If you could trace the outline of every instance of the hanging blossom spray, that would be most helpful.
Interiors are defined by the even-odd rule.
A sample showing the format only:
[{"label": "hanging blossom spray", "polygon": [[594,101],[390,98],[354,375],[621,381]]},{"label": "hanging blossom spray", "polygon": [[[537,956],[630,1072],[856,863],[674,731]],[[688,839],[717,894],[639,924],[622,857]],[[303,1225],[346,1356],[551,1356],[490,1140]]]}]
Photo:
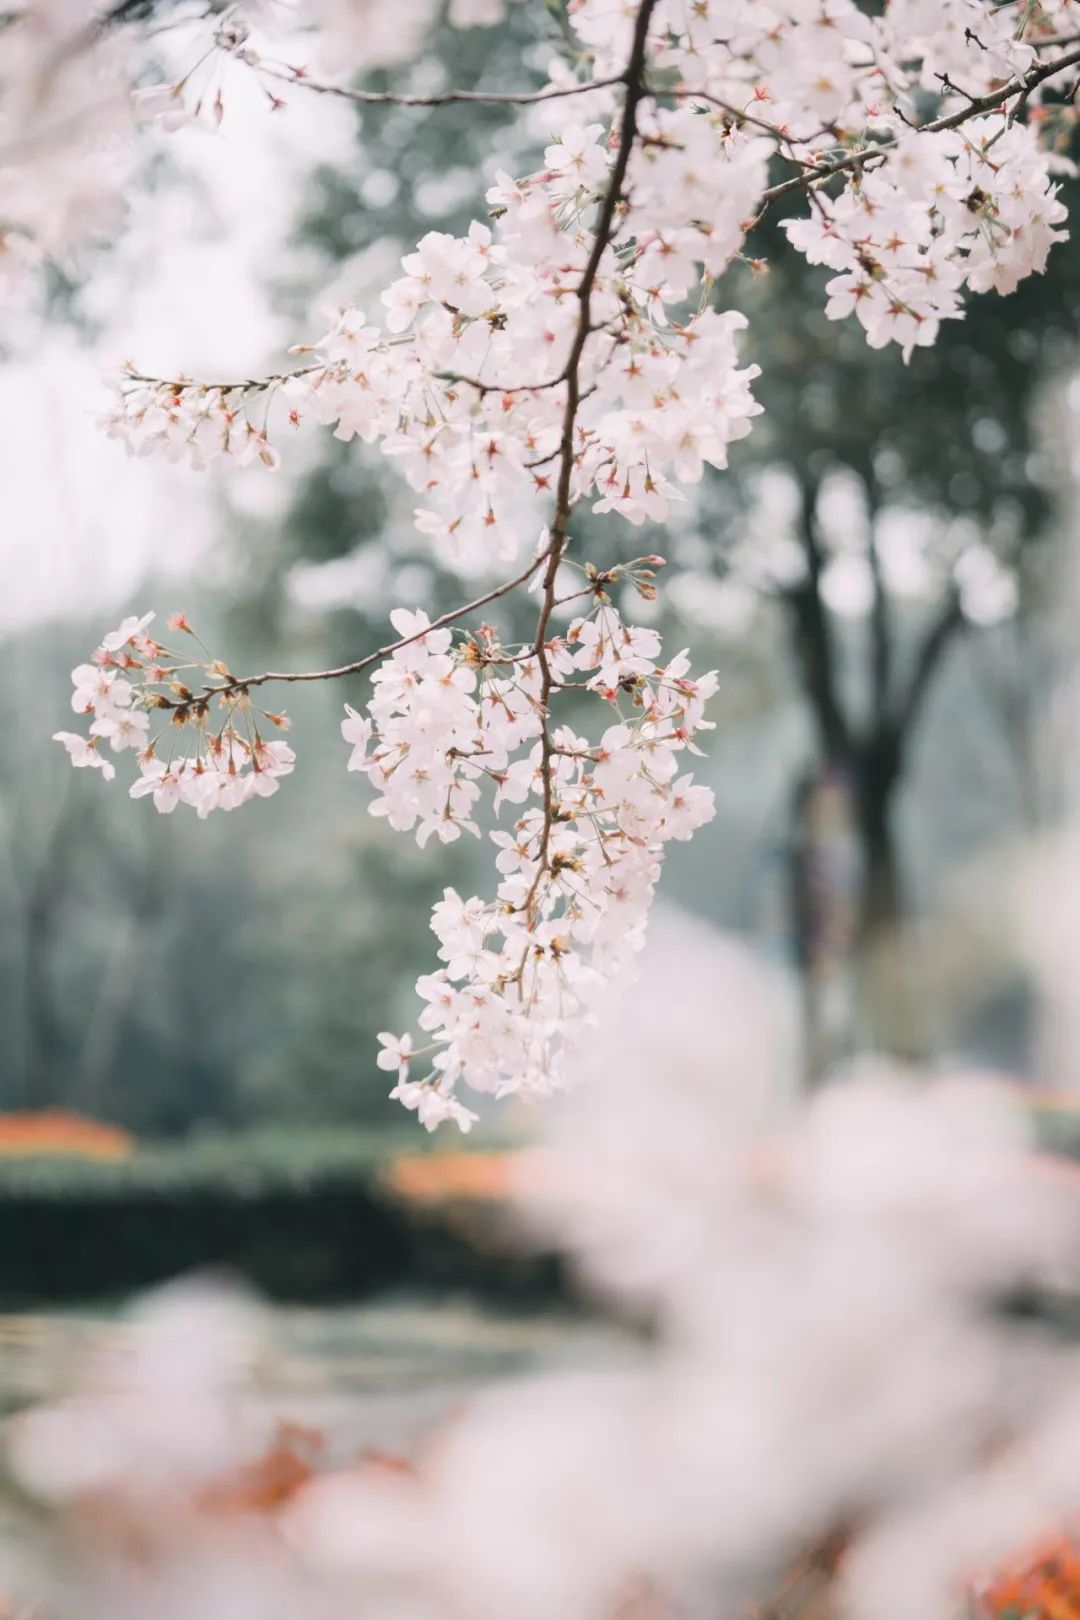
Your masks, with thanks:
[{"label": "hanging blossom spray", "polygon": [[[426,234],[383,295],[381,325],[346,307],[321,339],[297,349],[295,367],[261,379],[203,382],[122,369],[104,428],[134,451],[190,461],[277,465],[274,421],[316,419],[343,440],[380,446],[418,496],[415,523],[443,564],[467,578],[507,567],[510,576],[431,623],[421,610],[392,613],[396,640],[336,670],[239,676],[201,647],[182,615],[169,624],[180,651],[151,637],[148,618],[127,620],[75,674],[74,708],[92,717],[89,734],[59,733],[75,764],[113,775],[112,752],[135,752],[139,774],[131,791],[166,811],[187,803],[201,816],[272,793],[294,765],[284,715],[258,706],[264,685],[372,674],[372,698],[342,722],[351,768],[369,777],[372,812],[423,842],[477,834],[480,797],[513,812],[493,835],[498,876],[491,899],[446,892],[432,914],[442,966],[419,980],[421,1039],[385,1034],[378,1063],[395,1074],[394,1094],[427,1125],[474,1120],[459,1091],[548,1093],[563,1084],[567,1057],[640,946],[665,844],[689,835],[713,813],[711,795],[687,771],[716,675],[692,675],[687,654],[665,657],[656,631],[624,622],[611,587],[653,595],[656,556],[603,566],[575,554],[572,516],[583,503],[635,525],[660,522],[752,426],[757,367],[738,363],[744,314],[724,307],[724,274],[735,259],[760,267],[746,239],[781,198],[803,196],[807,212],[783,221],[790,247],[828,268],[827,316],[857,319],[872,346],[898,345],[905,362],[962,312],[966,293],[1007,292],[1043,266],[1066,216],[1056,180],[1075,115],[1054,93],[1080,54],[1070,35],[1073,1],[893,0],[874,18],[848,0],[758,6],[746,0],[569,0],[565,17],[575,50],[535,92],[444,92],[428,98],[351,90],[272,57],[233,12],[216,24],[209,61],[255,75],[271,98],[311,92],[365,102],[512,101],[546,114],[551,137],[539,170],[516,178],[501,172],[487,193],[487,216],[461,236]],[[517,591],[536,595],[535,635],[509,646],[484,610]],[[202,110],[186,78],[157,96],[170,121]],[[564,696],[592,695],[598,719],[584,737],[561,716]],[[552,628],[556,609],[581,604],[564,634]]]}]

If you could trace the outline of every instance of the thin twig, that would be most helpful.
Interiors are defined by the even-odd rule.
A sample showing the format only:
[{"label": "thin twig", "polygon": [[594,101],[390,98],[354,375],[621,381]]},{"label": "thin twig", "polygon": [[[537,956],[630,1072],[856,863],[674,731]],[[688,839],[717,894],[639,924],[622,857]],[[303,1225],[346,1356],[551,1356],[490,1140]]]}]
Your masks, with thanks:
[{"label": "thin twig", "polygon": [[[665,97],[680,100],[700,101],[718,109],[738,124],[745,124],[761,131],[780,144],[791,146],[807,145],[812,137],[796,136],[783,128],[709,92],[687,86],[677,86],[664,88],[649,86],[648,91],[649,98],[658,99]],[[827,126],[816,134],[836,133]],[[794,161],[812,163],[813,159],[794,159]]]},{"label": "thin twig", "polygon": [[206,687],[199,697],[178,702],[164,701],[160,706],[170,708],[186,707],[220,698],[229,698],[253,688],[272,682],[295,683],[334,680],[360,673],[370,666],[421,639],[432,631],[448,626],[525,584],[545,562],[550,548],[546,548],[522,572],[478,597],[442,615],[420,630],[377,649],[350,664],[324,670],[304,672],[268,672],[246,677],[231,677],[221,685]]},{"label": "thin twig", "polygon": [[186,378],[165,378],[147,375],[127,364],[122,372],[126,379],[151,386],[165,388],[178,395],[193,390],[198,393],[217,392],[224,394],[232,393],[262,392],[290,381],[316,372],[333,370],[333,363],[316,362],[290,372],[268,374],[258,378],[227,381]]},{"label": "thin twig", "polygon": [[451,104],[526,106],[614,87],[625,82],[625,73],[572,85],[551,87],[538,91],[502,92],[474,91],[455,89],[429,95],[411,95],[402,93],[367,91],[329,83],[311,78],[303,68],[280,67],[257,59],[251,64],[257,72],[278,81],[362,105],[391,105],[412,108],[435,108]]},{"label": "thin twig", "polygon": [[[1012,79],[996,90],[974,100],[958,111],[913,127],[915,133],[937,133],[960,127],[974,117],[996,109],[1015,96],[1028,97],[1034,89],[1057,74],[1080,63],[1080,48],[1031,69],[1025,75]],[[896,143],[896,136],[878,142],[798,176],[794,176],[767,189],[762,195],[763,208],[784,196],[825,182],[837,174],[857,169],[875,157],[886,154]]]}]

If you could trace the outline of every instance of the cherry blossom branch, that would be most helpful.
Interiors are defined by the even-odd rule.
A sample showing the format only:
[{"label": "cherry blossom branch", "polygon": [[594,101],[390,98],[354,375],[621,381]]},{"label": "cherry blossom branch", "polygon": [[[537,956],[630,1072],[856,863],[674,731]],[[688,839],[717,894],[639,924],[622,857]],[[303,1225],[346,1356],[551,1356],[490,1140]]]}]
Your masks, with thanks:
[{"label": "cherry blossom branch", "polygon": [[[529,106],[551,100],[629,84],[629,68],[622,73],[569,86],[550,87],[538,92],[493,92],[454,90],[423,96],[357,90],[312,79],[303,68],[279,67],[257,62],[257,70],[269,77],[360,104],[431,108],[456,103]],[[643,84],[640,94],[658,97],[668,95],[678,99],[698,99],[767,134],[779,144],[789,149],[790,160],[805,165],[806,172],[773,186],[762,195],[765,206],[789,194],[859,168],[895,144],[895,136],[824,165],[797,156],[792,149],[801,142],[774,125],[707,92],[684,87],[646,89]],[[1080,62],[1080,48],[1049,62],[1043,62],[982,97],[966,95],[966,107],[916,127],[920,133],[937,133],[960,126],[972,118],[993,110],[1017,96],[1024,103],[1036,87]],[[1064,35],[1036,42],[1040,47],[1059,46],[1080,39],[1080,35]]]},{"label": "cherry blossom branch", "polygon": [[162,387],[180,394],[190,389],[205,393],[216,392],[223,394],[265,392],[297,378],[326,370],[327,366],[320,361],[298,368],[291,372],[272,373],[256,378],[229,381],[198,378],[163,378],[142,373],[129,363],[123,367],[123,376],[131,381],[154,387]]},{"label": "cherry blossom branch", "polygon": [[[817,136],[797,137],[785,129],[707,91],[685,86],[667,88],[650,87],[648,93],[651,98],[657,99],[667,97],[677,100],[699,101],[714,107],[729,117],[735,124],[748,126],[759,130],[781,145],[793,148],[800,145],[805,145]],[[815,160],[799,158],[792,150],[790,160],[810,167]],[[829,133],[829,127],[818,131],[817,135]]]},{"label": "cherry blossom branch", "polygon": [[[469,375],[448,371],[433,372],[436,379],[453,385],[470,387],[482,396],[493,394],[509,396],[525,393],[533,394],[543,392],[560,386],[568,381],[570,360],[556,376],[537,382],[510,384],[489,383]],[[603,323],[589,327],[586,337],[603,331],[615,337],[617,328],[611,323]],[[544,460],[553,460],[558,453],[556,452]],[[583,393],[582,400],[588,395]]]},{"label": "cherry blossom branch", "polygon": [[414,633],[378,648],[352,663],[324,670],[300,672],[281,672],[269,671],[246,677],[231,677],[219,685],[206,687],[196,700],[189,699],[174,703],[168,700],[159,700],[159,706],[167,708],[190,707],[193,701],[201,703],[232,696],[269,683],[301,683],[334,680],[357,674],[419,640],[433,631],[450,625],[527,583],[543,564],[548,556],[550,548],[545,548],[525,569],[515,576],[472,600],[447,612]]},{"label": "cherry blossom branch", "polygon": [[574,458],[574,432],[581,396],[579,370],[590,329],[592,296],[603,255],[609,245],[637,131],[638,107],[648,94],[644,80],[648,27],[657,0],[641,0],[635,21],[631,50],[623,77],[626,91],[620,127],[618,152],[597,219],[592,249],[576,293],[580,313],[565,369],[567,393],[561,433],[556,501],[542,589],[543,593],[534,646],[541,675],[540,700],[542,727],[540,740],[543,813],[537,868],[523,907],[532,921],[539,885],[549,866],[550,837],[554,817],[553,746],[550,727],[549,704],[554,682],[545,644],[556,599],[556,579],[568,539],[567,530],[572,507],[571,481]]},{"label": "cherry blossom branch", "polygon": [[[636,108],[641,99],[669,95],[679,99],[699,99],[758,129],[789,150],[780,155],[803,166],[804,171],[764,190],[756,224],[774,202],[797,192],[805,192],[813,199],[818,188],[834,176],[859,170],[874,159],[885,158],[899,137],[892,136],[825,163],[799,157],[794,150],[800,140],[773,124],[705,92],[679,87],[668,89],[649,86],[645,79],[645,42],[643,38],[634,99],[634,125],[636,134]],[[618,75],[580,85],[560,87],[530,94],[453,91],[430,97],[405,97],[390,93],[354,91],[308,79],[302,69],[276,70],[258,64],[261,69],[313,89],[354,99],[433,107],[452,101],[497,101],[523,105],[621,84],[630,88],[631,65]],[[1039,85],[1080,63],[1080,47],[1036,66],[982,97],[968,97],[967,104],[957,111],[911,127],[915,133],[938,133],[953,129],[1016,98],[1013,117]],[[317,364],[262,378],[216,382],[152,378],[129,366],[125,374],[134,381],[168,388],[180,393],[189,388],[243,394],[265,391],[324,368]],[[489,384],[478,378],[449,372],[436,374],[444,381],[471,387],[481,394],[533,393],[566,384],[581,355],[571,356],[558,375],[541,382],[510,385]],[[574,347],[583,346],[594,327],[583,330],[579,325]]]},{"label": "cherry blossom branch", "polygon": [[[1064,55],[1043,63],[986,95],[972,99],[958,111],[912,127],[916,133],[938,133],[960,127],[973,118],[994,110],[1015,97],[1027,97],[1040,85],[1060,73],[1080,63],[1080,47]],[[762,195],[763,208],[787,195],[818,185],[838,174],[858,169],[872,159],[885,154],[896,144],[897,137],[891,137],[770,187]]]},{"label": "cherry blossom branch", "polygon": [[1040,85],[1057,74],[1080,63],[1080,47],[1066,54],[1032,68],[1028,72],[1009,81],[997,90],[975,99],[965,108],[953,114],[944,116],[920,127],[920,131],[933,133],[958,127],[972,117],[993,110],[1016,95],[1028,95]]},{"label": "cherry blossom branch", "polygon": [[[591,0],[567,9],[567,29],[610,79],[597,121],[558,119],[541,168],[487,190],[491,225],[474,218],[465,235],[426,231],[381,299],[388,313],[375,323],[346,305],[316,344],[290,350],[301,373],[215,384],[120,375],[104,428],[136,454],[156,445],[192,463],[278,464],[268,437],[271,409],[331,426],[340,440],[380,445],[423,499],[415,525],[463,575],[509,553],[516,575],[430,623],[423,611],[391,610],[393,641],[335,669],[234,675],[179,613],[168,624],[194,638],[178,652],[146,631],[154,615],[126,618],[73,673],[72,707],[89,728],[54,733],[75,766],[116,777],[111,755],[135,751],[139,774],[128,791],[166,815],[182,803],[200,818],[275,794],[296,758],[258,687],[371,675],[365,713],[347,705],[340,733],[377,796],[370,811],[423,845],[483,835],[480,805],[524,807],[492,835],[499,877],[489,900],[447,891],[431,912],[442,965],[418,981],[425,1040],[383,1033],[378,1068],[398,1074],[392,1095],[430,1127],[474,1122],[454,1088],[541,1096],[563,1085],[577,1021],[598,1017],[602,997],[639,949],[663,850],[711,818],[714,796],[681,767],[718,685],[716,671],[693,677],[688,653],[664,660],[658,631],[625,622],[605,588],[618,578],[652,599],[652,555],[600,571],[574,554],[579,508],[652,524],[750,429],[758,367],[738,365],[742,312],[713,307],[716,278],[743,253],[756,208],[795,189],[808,200],[783,226],[794,249],[831,270],[826,317],[857,319],[874,347],[896,342],[906,360],[963,311],[962,292],[1005,291],[1042,268],[1066,216],[1052,153],[1025,109],[1038,84],[1057,78],[1043,111],[1065,115],[1080,51],[1015,52],[1033,2],[987,7],[987,44],[972,35],[966,59],[885,15],[867,56],[862,24],[821,31],[810,18],[785,21],[779,63],[771,21],[748,22],[738,89],[731,78],[731,45],[708,30],[659,26],[659,0]],[[812,501],[804,501],[809,581],[789,598],[813,633],[806,668],[829,753],[844,740],[817,580],[821,562]],[[276,106],[277,77],[346,99],[426,106],[489,99],[481,90],[418,98],[337,90],[245,47],[246,24],[225,13],[211,48],[231,52]],[[933,664],[896,692],[883,642],[877,675],[887,728],[866,769],[897,774],[901,740],[893,718],[921,701]],[[919,128],[882,84],[927,84],[944,60],[970,92],[936,98],[924,130],[954,130],[983,113],[973,132],[909,141]],[[533,631],[507,644],[481,608],[531,582]],[[556,704],[568,692],[594,693],[608,722],[592,742],[572,734]],[[546,503],[548,532],[520,558],[519,491]],[[599,88],[599,82],[498,98],[520,103]],[[152,101],[173,128],[183,81]],[[822,124],[829,108],[863,107],[861,123]],[[955,606],[930,643],[937,659],[957,627]],[[592,594],[561,635],[558,606]],[[962,23],[973,15],[963,0],[941,0]],[[857,178],[885,167],[869,188]]]},{"label": "cherry blossom branch", "polygon": [[367,91],[328,83],[311,78],[304,68],[278,66],[257,60],[251,63],[258,73],[278,81],[362,105],[390,105],[411,108],[436,108],[451,104],[528,106],[618,86],[627,82],[625,73],[565,86],[550,87],[534,92],[491,92],[454,89],[429,95],[411,95],[402,93]]}]

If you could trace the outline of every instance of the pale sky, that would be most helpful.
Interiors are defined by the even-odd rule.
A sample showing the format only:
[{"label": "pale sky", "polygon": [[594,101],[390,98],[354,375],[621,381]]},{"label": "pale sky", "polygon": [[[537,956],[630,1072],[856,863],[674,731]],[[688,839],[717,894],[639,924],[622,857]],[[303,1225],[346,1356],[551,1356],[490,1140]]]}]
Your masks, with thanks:
[{"label": "pale sky", "polygon": [[[41,327],[36,320],[4,321],[15,354],[0,368],[0,486],[4,491],[1,548],[0,634],[48,616],[133,606],[144,575],[151,571],[187,572],[213,543],[221,515],[214,496],[215,478],[154,456],[134,459],[99,430],[95,417],[109,402],[101,372],[128,357],[149,371],[248,375],[286,360],[282,350],[295,336],[271,307],[264,282],[265,266],[278,267],[311,164],[355,158],[355,118],[349,106],[296,93],[286,113],[273,114],[240,69],[229,83],[225,124],[220,135],[189,128],[159,139],[185,178],[139,198],[116,249],[89,260],[94,273],[81,305],[101,331],[88,342],[68,326]],[[287,495],[288,468],[282,473],[231,473],[237,496],[265,506]],[[324,329],[314,297],[312,336]]]}]

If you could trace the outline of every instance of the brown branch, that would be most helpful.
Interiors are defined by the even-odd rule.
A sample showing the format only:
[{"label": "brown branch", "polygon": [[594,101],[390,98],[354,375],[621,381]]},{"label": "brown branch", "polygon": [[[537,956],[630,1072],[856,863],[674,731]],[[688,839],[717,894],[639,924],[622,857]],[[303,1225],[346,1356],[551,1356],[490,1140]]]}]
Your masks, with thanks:
[{"label": "brown branch", "polygon": [[250,688],[274,682],[293,683],[334,680],[359,673],[384,658],[414,643],[432,631],[450,625],[525,584],[537,571],[548,557],[550,546],[532,561],[525,570],[480,596],[440,616],[423,629],[377,649],[353,663],[325,670],[306,672],[267,672],[247,677],[231,677],[220,685],[206,687],[198,697],[179,700],[159,700],[157,707],[173,709],[190,707],[195,703],[209,702],[216,698],[228,698],[245,692]]},{"label": "brown branch", "polygon": [[[620,75],[586,84],[542,92],[528,98],[512,94],[493,98],[479,92],[447,92],[436,98],[404,98],[382,93],[352,92],[299,77],[292,81],[329,93],[377,101],[397,101],[404,105],[439,105],[451,100],[500,100],[520,104],[626,83],[628,103],[633,87],[633,124],[636,133],[636,112],[642,98],[666,94],[680,95],[684,92],[651,90],[644,83],[644,44],[638,79],[630,86],[631,65]],[[1016,96],[1024,103],[1037,86],[1070,67],[1080,64],[1080,48],[1036,67],[954,113],[910,128],[916,133],[935,133],[961,126],[973,117],[996,108]],[[832,161],[816,165],[763,191],[757,224],[774,201],[798,191],[807,191],[812,199],[817,189],[836,175],[857,170],[875,158],[886,157],[898,138],[894,136]],[[321,369],[333,369],[315,364],[288,374],[277,374],[261,379],[209,383],[194,379],[160,379],[143,375],[130,366],[125,373],[134,381],[165,386],[177,391],[218,389],[221,393],[262,391],[280,385],[292,376],[302,376]],[[482,393],[536,392],[570,381],[571,367],[575,367],[590,331],[579,326],[567,365],[557,377],[542,382],[500,386],[469,377],[443,373],[442,380],[472,387]],[[699,92],[687,92],[726,108],[731,114],[770,132],[777,141],[792,145],[795,138],[786,136],[777,128]],[[602,206],[602,217],[609,201],[613,218],[615,203],[610,188]],[[590,294],[596,272],[593,268],[589,289]],[[618,160],[612,178],[620,166]]]},{"label": "brown branch", "polygon": [[567,529],[572,506],[571,482],[574,459],[574,432],[581,395],[579,372],[584,349],[591,329],[591,300],[603,255],[609,245],[635,139],[639,105],[646,95],[644,80],[648,26],[657,0],[641,0],[635,21],[631,50],[624,75],[626,91],[619,133],[618,152],[597,219],[592,249],[576,292],[580,312],[565,371],[567,392],[561,435],[556,503],[543,583],[543,596],[533,648],[541,671],[540,705],[542,718],[541,767],[543,814],[537,869],[523,906],[531,925],[534,920],[540,882],[549,865],[549,843],[554,818],[553,749],[549,720],[549,702],[554,683],[545,645],[556,596],[556,579],[567,541]]},{"label": "brown branch", "polygon": [[[795,136],[780,126],[759,117],[709,92],[685,86],[676,86],[668,88],[649,87],[648,94],[653,99],[668,97],[679,100],[701,101],[716,108],[730,118],[737,125],[745,124],[766,134],[780,145],[791,147],[808,144],[813,137]],[[789,160],[812,168],[817,160],[811,158],[801,158],[792,153]],[[830,125],[818,131],[818,135],[836,132]]]},{"label": "brown branch", "polygon": [[524,908],[534,916],[536,891],[548,864],[548,848],[554,816],[552,746],[547,708],[555,684],[545,645],[554,605],[557,573],[567,542],[576,419],[583,395],[579,374],[585,346],[594,329],[591,317],[593,293],[603,255],[610,242],[636,132],[637,109],[646,92],[643,81],[648,24],[657,0],[642,0],[636,21],[631,52],[625,72],[609,82],[627,84],[619,137],[619,149],[597,219],[593,246],[575,293],[580,313],[563,375],[567,390],[559,450],[559,472],[555,509],[548,546],[521,574],[440,617],[423,630],[373,651],[357,661],[332,669],[309,672],[269,672],[247,677],[231,677],[219,685],[206,687],[198,697],[175,701],[162,698],[158,706],[173,709],[229,698],[270,682],[292,683],[338,679],[357,674],[437,628],[444,627],[523,585],[545,564],[542,602],[532,651],[541,669],[543,820],[539,867]]},{"label": "brown branch", "polygon": [[197,393],[218,392],[222,394],[265,392],[297,378],[307,376],[320,371],[334,371],[334,363],[317,362],[298,368],[292,372],[270,373],[258,378],[226,381],[197,378],[163,378],[142,373],[129,363],[123,367],[123,377],[133,382],[166,389],[177,396],[190,391]]},{"label": "brown branch", "polygon": [[[1024,75],[1016,77],[989,94],[971,101],[958,111],[912,127],[915,133],[937,133],[960,127],[974,117],[994,110],[1016,96],[1028,97],[1035,88],[1059,73],[1080,63],[1080,48],[1032,68]],[[895,136],[819,166],[816,170],[792,177],[769,188],[762,195],[763,208],[789,194],[821,184],[838,174],[858,169],[872,159],[888,153],[898,140]]]},{"label": "brown branch", "polygon": [[1055,75],[1080,62],[1080,49],[1075,49],[1068,53],[1032,68],[1026,74],[1009,81],[997,90],[975,100],[968,106],[953,114],[941,117],[926,125],[919,126],[920,130],[933,133],[958,127],[972,117],[993,110],[1019,93],[1026,96],[1040,85]]},{"label": "brown branch", "polygon": [[[557,375],[549,379],[530,383],[508,384],[489,383],[466,374],[447,371],[433,373],[435,379],[456,386],[468,386],[484,396],[494,394],[510,396],[522,393],[540,393],[559,386],[568,381],[570,361],[569,359]],[[601,323],[589,327],[586,337],[605,332],[613,338],[616,348],[626,340],[611,323]],[[595,390],[591,388],[581,395],[581,401]],[[544,460],[553,460],[557,452]],[[538,465],[542,463],[532,463],[526,465]]]},{"label": "brown branch", "polygon": [[257,60],[251,64],[257,73],[284,83],[308,89],[316,93],[344,99],[360,105],[390,105],[414,108],[435,108],[452,104],[527,106],[617,86],[626,82],[626,73],[567,86],[551,87],[535,92],[492,92],[455,89],[426,96],[360,90],[312,79],[303,68],[280,67]]}]

